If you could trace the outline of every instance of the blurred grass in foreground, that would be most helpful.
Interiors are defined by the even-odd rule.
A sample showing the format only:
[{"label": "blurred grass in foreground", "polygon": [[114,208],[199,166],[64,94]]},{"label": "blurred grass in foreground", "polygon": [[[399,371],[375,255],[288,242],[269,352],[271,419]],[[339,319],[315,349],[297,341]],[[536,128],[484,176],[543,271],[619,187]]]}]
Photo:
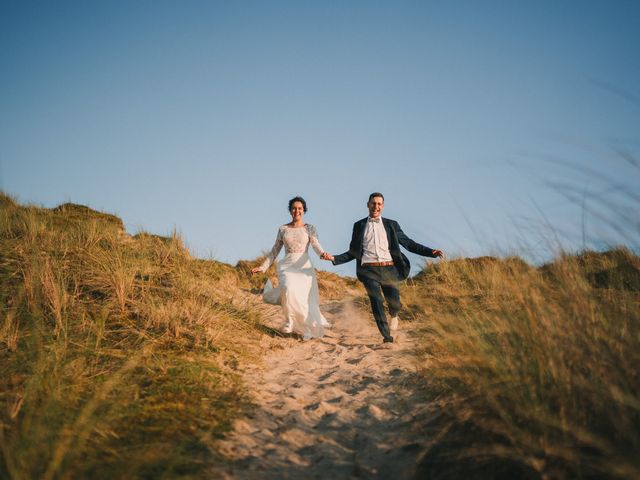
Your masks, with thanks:
[{"label": "blurred grass in foreground", "polygon": [[0,193],[0,393],[0,478],[155,478],[198,475],[215,457],[212,442],[230,428],[230,423],[249,403],[235,368],[239,362],[251,360],[258,352],[260,310],[239,288],[249,286],[244,276],[232,267],[217,262],[192,259],[177,234],[167,238],[147,234],[127,235],[119,218],[70,204],[51,209],[18,206],[12,199]]},{"label": "blurred grass in foreground", "polygon": [[640,258],[622,247],[603,253],[588,252],[563,256],[537,269],[518,258],[497,259],[490,257],[456,260],[429,265],[404,287],[402,295],[407,308],[420,323],[422,373],[429,395],[433,395],[435,419],[424,430],[432,445],[423,458],[418,474],[424,478],[640,478],[640,299]]}]

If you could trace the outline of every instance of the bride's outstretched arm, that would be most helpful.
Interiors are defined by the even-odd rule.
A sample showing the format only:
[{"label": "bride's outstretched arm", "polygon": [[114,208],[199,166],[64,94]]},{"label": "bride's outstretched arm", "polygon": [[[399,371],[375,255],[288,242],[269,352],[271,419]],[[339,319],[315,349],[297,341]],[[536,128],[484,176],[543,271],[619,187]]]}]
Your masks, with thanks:
[{"label": "bride's outstretched arm", "polygon": [[308,225],[309,241],[312,248],[317,253],[320,258],[324,259],[325,252],[320,243],[318,237],[317,231],[313,225]]},{"label": "bride's outstretched arm", "polygon": [[282,232],[279,228],[275,242],[271,250],[261,265],[252,269],[251,273],[265,272],[277,257],[283,245]]}]

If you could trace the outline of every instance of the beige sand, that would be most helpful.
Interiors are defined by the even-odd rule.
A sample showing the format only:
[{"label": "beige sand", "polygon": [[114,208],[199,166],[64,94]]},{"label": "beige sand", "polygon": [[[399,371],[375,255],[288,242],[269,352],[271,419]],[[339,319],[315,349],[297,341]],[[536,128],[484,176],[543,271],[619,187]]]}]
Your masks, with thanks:
[{"label": "beige sand", "polygon": [[[393,344],[383,344],[371,314],[357,310],[350,300],[323,305],[323,313],[333,325],[323,338],[304,342],[293,338],[277,338],[263,365],[244,372],[246,383],[254,388],[256,408],[250,416],[236,421],[233,432],[221,445],[221,451],[231,462],[220,471],[212,472],[212,477],[232,479],[275,479],[412,478],[416,460],[423,450],[425,435],[420,431],[421,419],[429,414],[423,398],[415,393],[419,383],[415,371],[415,361],[411,355],[413,345],[410,332],[402,322],[398,332],[399,341]],[[274,315],[273,326],[277,327],[281,320]]]}]

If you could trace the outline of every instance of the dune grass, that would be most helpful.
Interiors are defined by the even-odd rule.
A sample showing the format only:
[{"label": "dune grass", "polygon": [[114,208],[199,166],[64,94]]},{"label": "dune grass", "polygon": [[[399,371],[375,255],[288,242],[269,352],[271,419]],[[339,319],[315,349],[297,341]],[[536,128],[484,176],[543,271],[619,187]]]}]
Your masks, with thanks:
[{"label": "dune grass", "polygon": [[[177,233],[165,238],[149,234],[127,235],[119,218],[70,203],[51,210],[23,205],[0,193],[0,478],[201,478],[216,460],[215,441],[228,431],[234,418],[251,408],[249,387],[243,386],[237,367],[260,359],[264,311],[256,294],[265,278],[247,273],[260,259],[240,262],[234,267],[213,261],[192,259]],[[420,478],[640,478],[640,275],[640,258],[622,247],[608,252],[565,255],[537,269],[518,258],[462,259],[431,264],[401,288],[407,313],[418,327],[420,372],[434,409],[434,419],[423,428],[430,445],[417,471]],[[354,280],[319,271],[318,277],[323,301],[341,300],[348,291],[366,304],[363,288]]]},{"label": "dune grass", "polygon": [[121,219],[69,203],[52,210],[16,204],[10,197],[0,194],[0,292],[2,312],[0,319],[0,477],[14,479],[41,478],[151,478],[196,476],[215,460],[214,442],[229,429],[231,420],[249,406],[249,398],[236,370],[239,363],[257,358],[261,311],[241,289],[250,287],[243,272],[218,262],[192,259],[178,234],[166,238],[143,233],[132,237],[124,232]]},{"label": "dune grass", "polygon": [[577,255],[565,255],[537,269],[517,258],[497,259],[493,258],[461,259],[426,266],[422,273],[404,287],[403,300],[420,326],[422,375],[434,402],[434,420],[424,431],[433,443],[422,460],[421,475],[430,478],[640,478],[640,283],[640,258],[622,247],[605,253],[587,252]]}]

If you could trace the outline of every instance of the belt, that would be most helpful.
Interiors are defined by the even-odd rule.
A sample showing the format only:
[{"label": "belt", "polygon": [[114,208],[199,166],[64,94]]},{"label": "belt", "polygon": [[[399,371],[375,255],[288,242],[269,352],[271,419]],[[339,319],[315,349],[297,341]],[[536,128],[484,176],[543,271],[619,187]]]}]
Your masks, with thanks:
[{"label": "belt", "polygon": [[373,262],[363,263],[362,266],[372,266],[376,267],[393,266],[395,262],[391,261],[386,261],[384,262]]}]

